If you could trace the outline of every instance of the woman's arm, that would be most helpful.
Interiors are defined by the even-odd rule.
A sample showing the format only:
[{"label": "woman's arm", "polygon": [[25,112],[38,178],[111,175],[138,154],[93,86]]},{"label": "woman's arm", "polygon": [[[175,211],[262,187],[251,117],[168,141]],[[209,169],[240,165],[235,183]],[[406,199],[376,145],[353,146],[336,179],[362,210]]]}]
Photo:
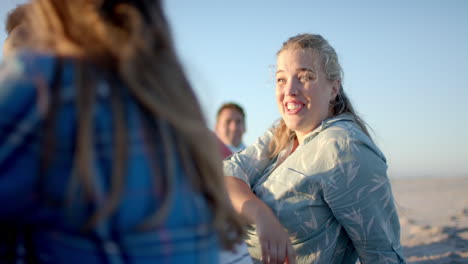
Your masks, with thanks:
[{"label": "woman's arm", "polygon": [[295,263],[295,253],[289,238],[288,234],[270,208],[252,192],[252,188],[261,177],[265,177],[265,170],[271,162],[269,155],[269,144],[273,137],[273,132],[274,128],[271,128],[252,145],[239,153],[234,154],[224,161],[224,171],[227,188],[232,204],[236,211],[246,218],[249,223],[256,225],[257,234],[261,245],[262,253],[263,263],[284,263],[287,255],[287,263]]},{"label": "woman's arm", "polygon": [[290,240],[288,234],[273,213],[271,209],[252,192],[247,184],[241,180],[234,177],[226,177],[226,182],[228,193],[234,208],[236,211],[246,218],[249,223],[256,225],[257,234],[261,245],[263,263],[285,263],[285,258],[287,258],[286,263],[295,263],[295,253]]},{"label": "woman's arm", "polygon": [[323,185],[325,199],[337,220],[342,224],[358,253],[361,263],[404,263],[404,258],[402,254],[400,243],[400,227],[389,180],[386,173],[387,166],[383,157],[376,150],[375,146],[358,142],[354,142],[344,149],[336,148],[335,157],[336,165]]},{"label": "woman's arm", "polygon": [[270,142],[273,137],[273,128],[270,128],[265,134],[258,138],[256,142],[237,154],[235,153],[223,161],[224,173],[227,176],[232,176],[241,180],[252,188],[261,176],[262,177],[266,167],[270,164],[271,160],[268,147]]},{"label": "woman's arm", "polygon": [[[0,207],[0,217],[4,221],[11,221],[15,224],[19,223],[19,214],[31,213],[37,199],[35,186],[37,178],[38,162],[37,146],[40,116],[38,109],[37,88],[34,81],[36,76],[27,71],[27,67],[35,67],[33,62],[26,63],[25,59],[14,56],[6,59],[0,66],[0,111],[1,115],[0,120],[0,200],[4,205]],[[44,71],[52,68],[43,66]]]}]

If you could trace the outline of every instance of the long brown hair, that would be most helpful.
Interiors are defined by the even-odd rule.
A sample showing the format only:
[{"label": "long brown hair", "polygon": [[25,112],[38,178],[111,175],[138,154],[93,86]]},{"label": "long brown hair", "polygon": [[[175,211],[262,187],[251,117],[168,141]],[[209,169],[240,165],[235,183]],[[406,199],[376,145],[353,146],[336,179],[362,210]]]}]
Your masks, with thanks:
[{"label": "long brown hair", "polygon": [[[174,151],[178,152],[190,182],[206,198],[212,209],[214,217],[214,225],[224,246],[228,248],[241,239],[243,225],[229,203],[224,187],[220,157],[216,141],[207,127],[199,104],[176,56],[170,34],[169,28],[159,0],[66,0],[35,0],[31,4],[26,23],[31,30],[33,44],[35,49],[50,51],[61,56],[71,56],[83,59],[76,70],[77,82],[77,96],[76,100],[78,116],[75,161],[76,172],[74,176],[86,191],[88,197],[94,198],[92,163],[93,124],[92,119],[98,78],[102,78],[88,64],[96,65],[107,70],[124,83],[124,87],[142,109],[149,124],[158,124],[148,127],[147,135],[158,135],[163,145],[166,167],[170,169],[163,174],[166,193],[162,207],[141,225],[147,228],[156,226],[163,220],[171,203],[173,188],[174,172],[170,170]],[[115,124],[113,165],[110,189],[105,203],[91,217],[86,227],[91,228],[111,214],[120,204],[126,175],[125,170],[128,149],[127,127],[123,112],[122,90],[116,85],[111,85],[111,97],[113,108],[113,119]]]},{"label": "long brown hair", "polygon": [[[366,127],[366,124],[361,117],[357,114],[343,88],[342,82],[343,80],[343,71],[338,59],[337,54],[332,46],[321,35],[307,34],[300,34],[290,38],[282,45],[281,49],[277,52],[277,56],[282,52],[289,49],[305,49],[310,50],[319,56],[322,68],[329,81],[340,80],[340,87],[336,97],[334,99],[330,104],[332,117],[346,113],[350,114],[366,135],[370,136]],[[274,137],[269,146],[271,158],[277,155],[286,148],[289,142],[296,137],[295,132],[288,128],[285,122],[281,119],[276,127],[274,131]]]}]

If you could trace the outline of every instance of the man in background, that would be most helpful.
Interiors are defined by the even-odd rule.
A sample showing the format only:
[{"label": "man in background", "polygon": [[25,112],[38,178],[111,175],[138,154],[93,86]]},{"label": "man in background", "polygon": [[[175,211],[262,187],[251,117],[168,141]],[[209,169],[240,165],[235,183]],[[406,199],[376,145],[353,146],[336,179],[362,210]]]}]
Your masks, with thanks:
[{"label": "man in background", "polygon": [[246,148],[242,141],[242,137],[245,132],[245,114],[243,108],[239,105],[233,102],[229,102],[222,105],[219,109],[217,113],[217,118],[215,127],[215,131],[220,140],[234,153],[238,152]]}]

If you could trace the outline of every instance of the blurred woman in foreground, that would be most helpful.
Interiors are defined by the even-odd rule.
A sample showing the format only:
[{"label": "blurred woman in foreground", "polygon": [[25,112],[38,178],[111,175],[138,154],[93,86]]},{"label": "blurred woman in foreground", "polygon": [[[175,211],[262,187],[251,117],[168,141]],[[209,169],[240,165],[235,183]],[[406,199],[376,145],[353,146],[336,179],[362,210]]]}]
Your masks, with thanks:
[{"label": "blurred woman in foreground", "polygon": [[3,204],[0,210],[1,230],[0,260],[4,263],[21,257],[33,263],[218,263],[220,245],[230,249],[241,237],[242,228],[225,195],[220,158],[216,141],[205,125],[199,105],[176,57],[168,26],[159,0],[34,0],[28,7],[24,22],[28,35],[21,43],[21,51],[6,58],[0,69],[0,198]]}]

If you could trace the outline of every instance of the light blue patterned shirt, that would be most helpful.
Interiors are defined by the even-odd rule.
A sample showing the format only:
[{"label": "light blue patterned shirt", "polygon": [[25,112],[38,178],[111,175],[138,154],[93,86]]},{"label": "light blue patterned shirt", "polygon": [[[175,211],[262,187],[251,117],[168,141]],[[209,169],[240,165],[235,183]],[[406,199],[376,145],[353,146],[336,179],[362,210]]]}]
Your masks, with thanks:
[{"label": "light blue patterned shirt", "polygon": [[[269,130],[252,145],[224,161],[224,171],[226,176],[233,176],[247,183],[255,194],[271,208],[288,232],[297,255],[297,263],[355,263],[358,257],[362,263],[405,263],[400,242],[400,227],[389,180],[386,173],[387,166],[385,157],[370,138],[365,135],[349,114],[343,114],[336,117],[326,120],[317,128],[306,136],[304,142],[289,156],[292,144],[273,159],[269,158],[268,146],[273,136],[273,129]],[[246,239],[251,255],[258,261],[261,257],[261,248],[256,233],[255,226],[249,226]]]}]

